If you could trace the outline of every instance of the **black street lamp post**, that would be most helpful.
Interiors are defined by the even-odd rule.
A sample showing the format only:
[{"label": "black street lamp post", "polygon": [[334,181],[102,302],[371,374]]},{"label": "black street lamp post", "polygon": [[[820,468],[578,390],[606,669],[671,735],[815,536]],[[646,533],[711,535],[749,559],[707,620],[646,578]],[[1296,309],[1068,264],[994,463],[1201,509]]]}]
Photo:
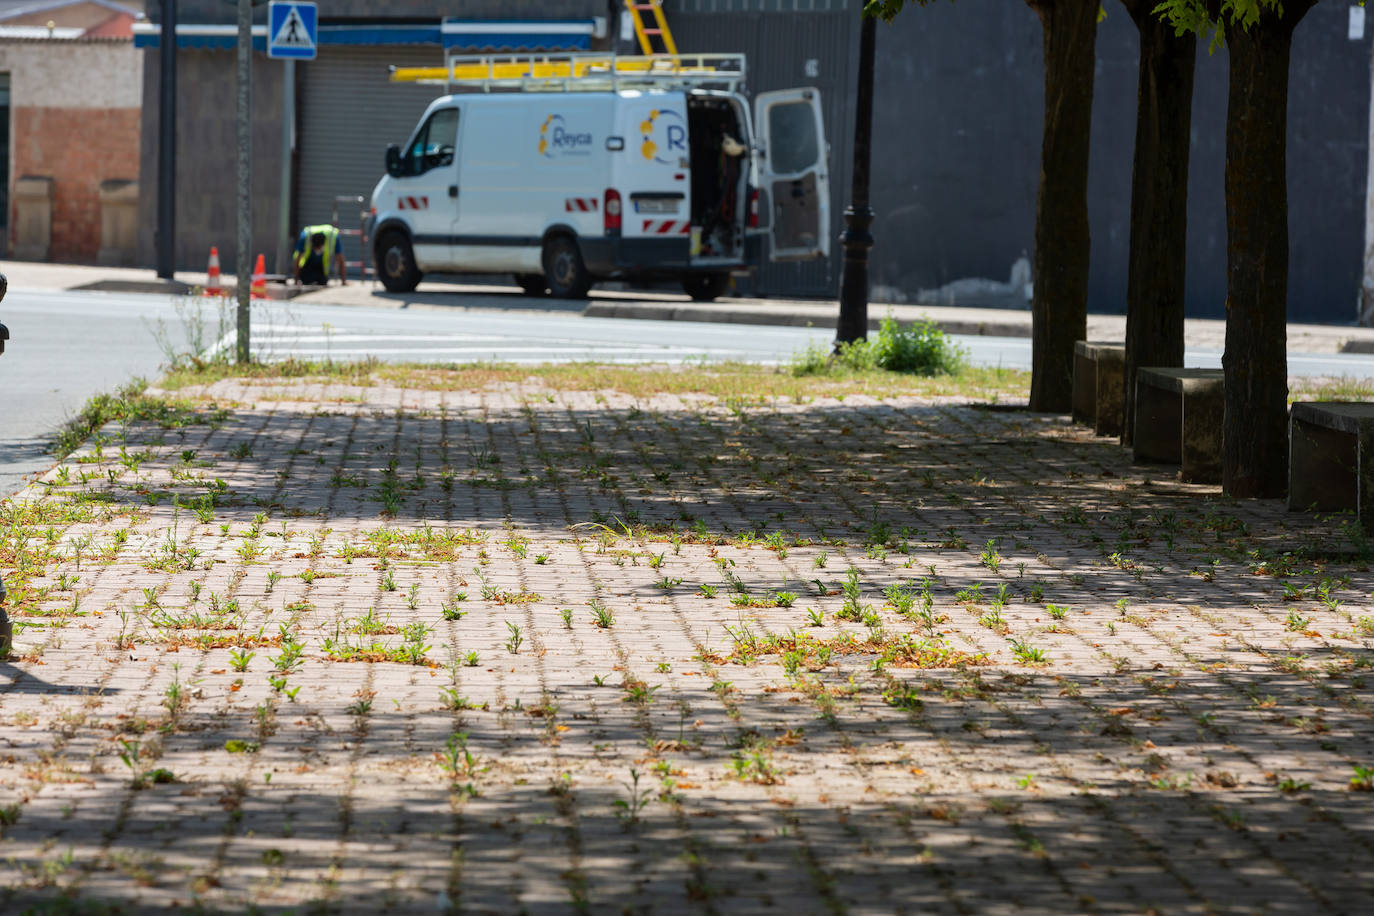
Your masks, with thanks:
[{"label": "black street lamp post", "polygon": [[868,257],[874,240],[870,230],[874,217],[869,201],[869,172],[870,166],[873,82],[876,19],[863,14],[861,5],[862,24],[855,126],[851,202],[844,215],[845,229],[842,239],[845,252],[842,279],[839,317],[836,329],[836,346],[865,338],[868,330]]}]

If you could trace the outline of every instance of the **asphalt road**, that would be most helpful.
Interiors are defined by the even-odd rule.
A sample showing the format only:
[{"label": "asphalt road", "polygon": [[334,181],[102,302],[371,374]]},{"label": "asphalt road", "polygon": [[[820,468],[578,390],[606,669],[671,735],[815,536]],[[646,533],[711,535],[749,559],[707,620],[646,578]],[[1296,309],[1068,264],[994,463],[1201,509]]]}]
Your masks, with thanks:
[{"label": "asphalt road", "polygon": [[[834,335],[831,329],[594,318],[583,318],[571,309],[502,311],[377,308],[276,302],[255,306],[253,348],[261,357],[351,360],[370,356],[397,362],[458,362],[491,361],[526,363],[590,360],[630,363],[738,360],[779,364],[812,343],[826,348]],[[153,377],[166,361],[167,346],[184,353],[196,347],[233,346],[233,334],[216,309],[188,314],[167,296],[78,292],[27,292],[14,289],[0,306],[0,313],[13,337],[0,365],[0,496],[17,491],[26,475],[45,469],[53,460],[44,451],[54,432],[93,394],[114,389],[136,375]],[[1374,377],[1374,354],[1290,354],[1289,367],[1293,375]],[[1026,338],[958,337],[976,364],[1028,369],[1031,343]],[[1220,351],[1189,350],[1188,365],[1220,366]],[[159,322],[164,330],[164,343],[158,341]]]},{"label": "asphalt road", "polygon": [[154,333],[158,321],[181,338],[183,326],[169,296],[111,296],[106,294],[67,292],[27,292],[12,289],[0,305],[0,315],[12,336],[0,361],[0,497],[20,489],[25,476],[47,468],[53,460],[45,451],[55,431],[95,393],[113,390],[136,376],[154,377],[165,358]]}]

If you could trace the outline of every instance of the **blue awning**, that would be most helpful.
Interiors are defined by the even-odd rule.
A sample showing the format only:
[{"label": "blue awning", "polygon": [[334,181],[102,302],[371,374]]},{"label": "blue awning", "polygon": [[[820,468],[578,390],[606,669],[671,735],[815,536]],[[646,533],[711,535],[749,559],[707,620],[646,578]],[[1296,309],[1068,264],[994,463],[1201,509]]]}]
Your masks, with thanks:
[{"label": "blue awning", "polygon": [[[605,31],[602,23],[594,20],[470,20],[446,19],[440,24],[389,25],[319,25],[319,46],[431,45],[476,52],[563,51],[590,50],[592,37]],[[237,45],[237,26],[225,24],[178,24],[177,29],[177,47],[185,49],[230,50]],[[134,45],[138,48],[158,48],[162,30],[156,23],[140,22],[133,25]],[[253,50],[265,51],[266,26],[257,24],[253,28]]]},{"label": "blue awning", "polygon": [[443,21],[441,28],[443,46],[446,50],[459,49],[477,52],[563,51],[590,50],[592,37],[599,32],[597,20],[469,20],[448,18]]},{"label": "blue awning", "polygon": [[[177,46],[181,49],[200,49],[223,50],[233,49],[237,44],[237,25],[206,24],[182,25],[177,27]],[[156,48],[160,47],[161,27],[155,23],[137,22],[132,25],[135,48]],[[253,29],[253,45],[256,50],[265,50],[266,25],[255,25]]]},{"label": "blue awning", "polygon": [[439,25],[326,25],[322,24],[319,29],[319,45],[385,46],[390,45],[439,45],[441,39]]}]

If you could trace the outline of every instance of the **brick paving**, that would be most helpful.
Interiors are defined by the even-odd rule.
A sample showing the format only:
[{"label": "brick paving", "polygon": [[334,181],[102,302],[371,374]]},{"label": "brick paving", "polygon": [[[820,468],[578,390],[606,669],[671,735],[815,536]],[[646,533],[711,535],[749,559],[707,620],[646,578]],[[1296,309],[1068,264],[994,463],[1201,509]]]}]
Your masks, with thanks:
[{"label": "brick paving", "polygon": [[1374,767],[1370,554],[1344,518],[1285,512],[1275,501],[1227,502],[1215,488],[1179,484],[1170,468],[1133,466],[1119,447],[1055,418],[950,397],[751,402],[553,390],[536,379],[478,390],[340,384],[317,380],[221,381],[198,392],[230,408],[218,424],[112,426],[8,504],[0,521],[0,557],[10,556],[19,659],[0,665],[0,912],[947,913],[1367,913],[1374,909],[1374,792],[1358,791],[1358,767]]}]

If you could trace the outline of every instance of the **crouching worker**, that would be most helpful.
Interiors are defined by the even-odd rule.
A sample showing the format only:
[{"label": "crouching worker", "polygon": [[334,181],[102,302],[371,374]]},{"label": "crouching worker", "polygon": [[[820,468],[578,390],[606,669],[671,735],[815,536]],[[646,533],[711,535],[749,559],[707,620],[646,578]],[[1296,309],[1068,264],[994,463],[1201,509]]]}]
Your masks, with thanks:
[{"label": "crouching worker", "polygon": [[327,285],[332,269],[339,277],[340,285],[346,285],[346,266],[339,242],[339,230],[332,225],[323,224],[303,227],[298,238],[293,259],[293,276],[299,285]]}]

